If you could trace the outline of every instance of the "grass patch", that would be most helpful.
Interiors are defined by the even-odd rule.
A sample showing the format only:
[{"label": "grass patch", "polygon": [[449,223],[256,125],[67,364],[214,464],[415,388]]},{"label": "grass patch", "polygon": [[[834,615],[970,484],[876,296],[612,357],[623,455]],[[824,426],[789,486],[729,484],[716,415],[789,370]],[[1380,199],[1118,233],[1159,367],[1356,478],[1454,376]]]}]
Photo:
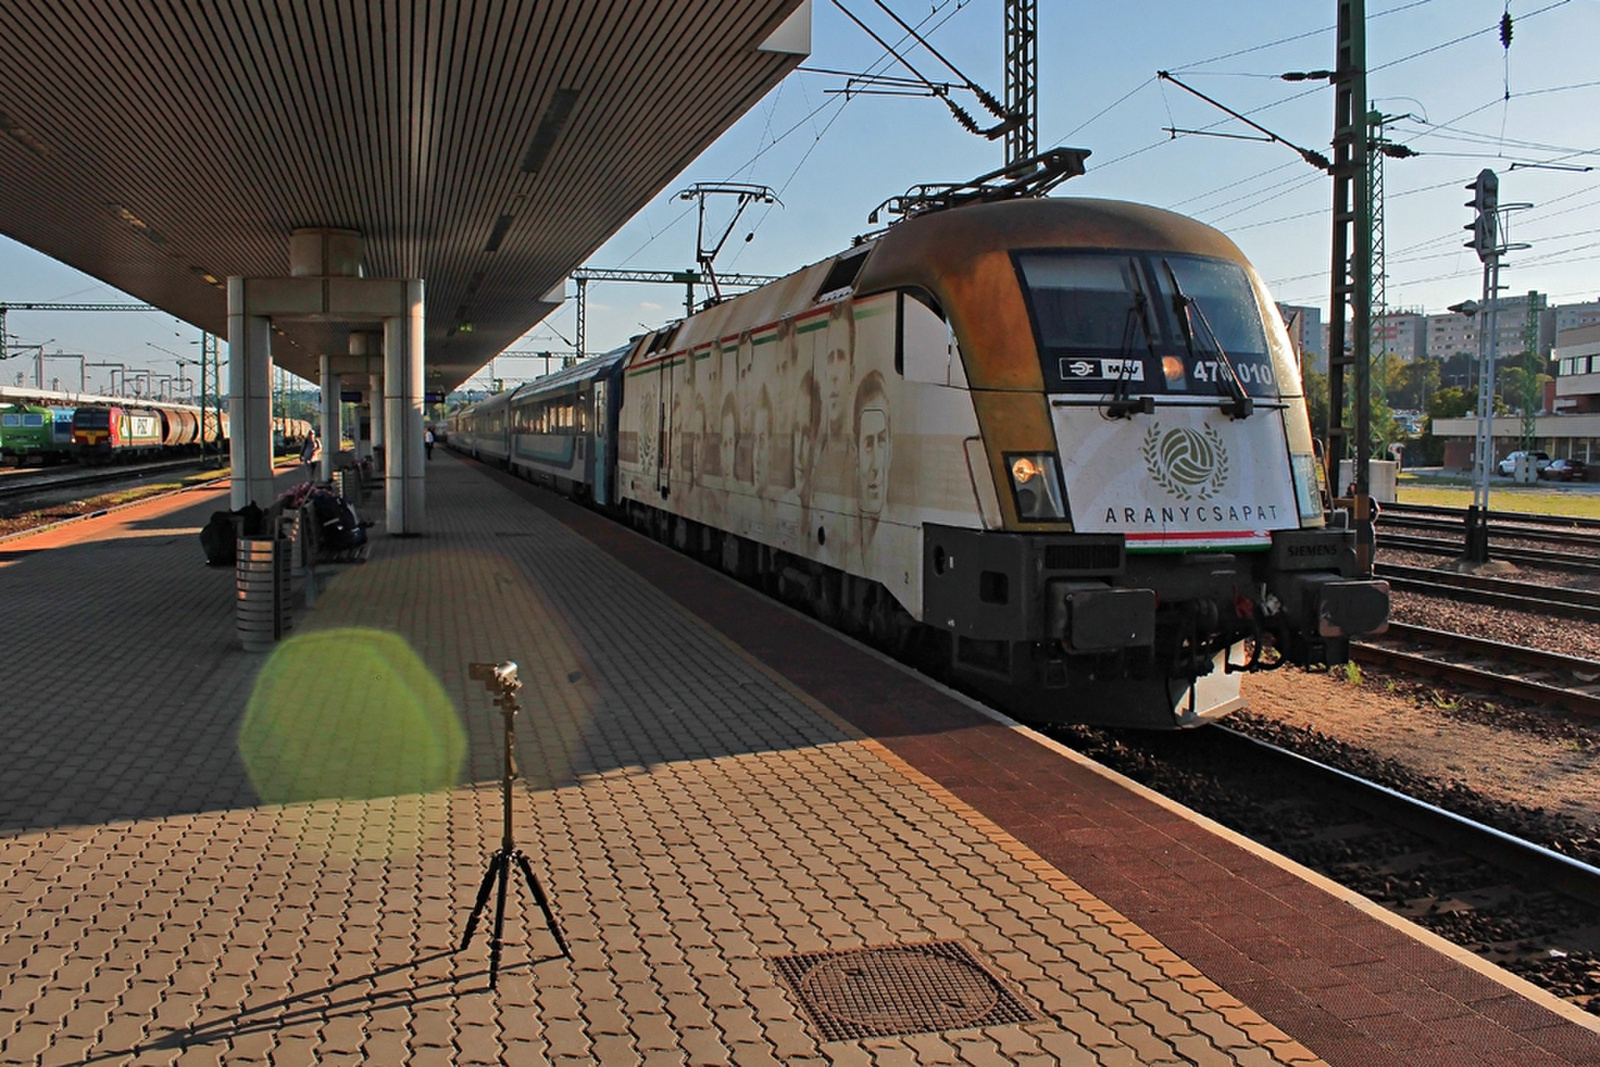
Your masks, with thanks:
[{"label": "grass patch", "polygon": [[154,483],[97,498],[101,507],[114,507],[169,492],[179,491],[194,483],[185,482]]},{"label": "grass patch", "polygon": [[[1505,511],[1571,517],[1600,518],[1600,495],[1584,492],[1568,492],[1543,486],[1521,486],[1502,480],[1491,484],[1490,507],[1492,511]],[[1474,502],[1472,487],[1425,485],[1402,481],[1397,490],[1399,503],[1466,508]]]}]

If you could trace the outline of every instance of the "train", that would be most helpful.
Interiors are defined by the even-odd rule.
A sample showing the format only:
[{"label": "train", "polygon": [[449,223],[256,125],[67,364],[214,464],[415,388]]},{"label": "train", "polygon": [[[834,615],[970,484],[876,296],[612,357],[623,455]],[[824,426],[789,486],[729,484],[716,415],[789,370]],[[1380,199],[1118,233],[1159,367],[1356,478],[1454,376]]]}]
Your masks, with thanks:
[{"label": "train", "polygon": [[[71,414],[71,455],[80,462],[91,464],[132,459],[195,454],[205,447],[229,448],[229,419],[227,413],[185,405],[160,402],[133,401],[125,403],[95,403],[79,405]],[[308,420],[274,416],[273,421],[274,452],[295,452],[312,429]]]},{"label": "train", "polygon": [[0,459],[14,458],[20,467],[37,458],[44,466],[70,459],[72,408],[33,403],[25,400],[0,400]]},{"label": "train", "polygon": [[[149,399],[131,399],[0,389],[0,459],[14,459],[20,467],[36,459],[45,465],[66,461],[94,464],[138,458],[176,457],[219,446],[225,453],[229,444],[229,415],[211,408]],[[274,454],[296,454],[314,427],[307,419],[274,415],[271,428]]]},{"label": "train", "polygon": [[1168,729],[1197,726],[1242,708],[1241,677],[1280,666],[1345,663],[1352,638],[1382,630],[1389,615],[1388,584],[1361,573],[1352,531],[1338,523],[1310,423],[1295,352],[1263,282],[1234,243],[1215,229],[1167,210],[1108,199],[1013,197],[917,211],[829,258],[637,338],[624,347],[452,414],[449,446],[580,498],[879,647],[923,665],[1023,720]]}]

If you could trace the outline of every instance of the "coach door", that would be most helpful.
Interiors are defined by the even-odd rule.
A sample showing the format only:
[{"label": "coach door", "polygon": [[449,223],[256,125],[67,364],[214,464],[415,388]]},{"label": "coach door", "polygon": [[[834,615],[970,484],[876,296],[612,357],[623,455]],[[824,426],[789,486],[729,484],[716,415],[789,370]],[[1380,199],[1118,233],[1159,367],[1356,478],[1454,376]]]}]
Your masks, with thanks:
[{"label": "coach door", "polygon": [[591,458],[593,465],[592,483],[594,488],[594,499],[597,504],[605,505],[611,503],[610,474],[613,449],[607,403],[610,387],[606,379],[599,378],[595,380],[592,398],[593,454]]},{"label": "coach door", "polygon": [[657,487],[663,500],[670,494],[674,431],[672,413],[674,378],[672,371],[672,361],[668,360],[660,364],[659,403],[658,422],[659,434],[657,454]]}]

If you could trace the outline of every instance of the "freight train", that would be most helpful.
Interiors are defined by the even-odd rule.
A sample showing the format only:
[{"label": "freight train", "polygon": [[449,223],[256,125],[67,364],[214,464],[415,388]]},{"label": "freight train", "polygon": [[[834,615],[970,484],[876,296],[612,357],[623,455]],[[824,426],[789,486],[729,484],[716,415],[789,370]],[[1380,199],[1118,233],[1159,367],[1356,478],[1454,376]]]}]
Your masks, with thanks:
[{"label": "freight train", "polygon": [[81,405],[74,412],[72,426],[73,453],[80,462],[91,463],[200,451],[202,443],[209,445],[225,444],[227,437],[226,417],[190,406],[138,401],[123,404],[98,403]]},{"label": "freight train", "polygon": [[1236,246],[1217,230],[1168,211],[1121,202],[1077,198],[1013,199],[919,211],[838,255],[641,337],[625,347],[455,414],[449,444],[605,508],[663,541],[762,587],[887,650],[936,659],[946,676],[1028,720],[1167,728],[1193,726],[1239,709],[1242,674],[1289,664],[1344,663],[1350,639],[1387,625],[1388,586],[1359,573],[1352,533],[1333,522],[1293,348],[1264,284]]},{"label": "freight train", "polygon": [[[99,403],[81,405],[71,412],[71,454],[78,461],[91,464],[128,459],[195,454],[205,447],[228,449],[229,425],[228,414],[186,405],[157,402],[132,401],[125,404]],[[279,453],[296,451],[312,429],[307,420],[273,417],[274,450]]]}]

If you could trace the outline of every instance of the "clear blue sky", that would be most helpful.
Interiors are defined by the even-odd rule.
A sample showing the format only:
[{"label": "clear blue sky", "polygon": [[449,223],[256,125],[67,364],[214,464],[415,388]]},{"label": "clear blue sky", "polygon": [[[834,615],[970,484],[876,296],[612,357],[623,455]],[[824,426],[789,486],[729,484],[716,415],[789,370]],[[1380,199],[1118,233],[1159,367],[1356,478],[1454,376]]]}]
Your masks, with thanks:
[{"label": "clear blue sky", "polygon": [[[1334,65],[1334,0],[1120,0],[1040,0],[1040,147],[1062,144],[1092,149],[1087,172],[1056,193],[1143,201],[1192,215],[1234,236],[1283,302],[1327,305],[1331,181],[1283,145],[1163,131],[1166,126],[1247,135],[1254,131],[1155,75],[1164,69],[1299,146],[1326,152],[1332,126],[1333,92],[1324,82],[1286,83],[1277,74]],[[1513,0],[1514,35],[1509,51],[1498,40],[1504,0],[1368,0],[1369,94],[1375,107],[1395,117],[1389,136],[1422,154],[1386,164],[1389,306],[1435,310],[1480,293],[1480,263],[1465,247],[1467,184],[1485,166],[1500,172],[1502,200],[1537,204],[1514,219],[1511,236],[1534,247],[1508,256],[1502,279],[1513,294],[1536,288],[1560,304],[1600,298],[1600,172],[1526,168],[1529,163],[1600,167],[1600,73],[1592,51],[1600,36],[1600,0]],[[778,191],[784,207],[749,208],[717,264],[725,271],[780,274],[845,248],[876,204],[918,182],[969,178],[1001,164],[1003,146],[965,132],[937,99],[839,95],[841,77],[797,72],[778,87],[589,261],[591,266],[678,269],[693,265],[694,209],[672,195],[695,181],[763,182]],[[163,316],[18,317],[10,328],[29,342],[171,371],[172,359],[149,345],[190,352],[195,330]],[[969,79],[1002,96],[1002,0],[886,0]],[[598,352],[681,313],[681,289],[609,284],[590,286],[588,349]],[[0,239],[0,299],[115,299],[109,287]],[[815,0],[812,67],[909,74],[828,0]],[[514,348],[564,349],[574,333],[570,301]],[[890,42],[904,36],[872,0],[843,0],[848,8]],[[930,80],[957,79],[930,53],[908,45],[903,54]],[[536,373],[534,362],[502,359],[496,373],[511,379]],[[953,97],[983,123],[992,122],[969,93]]]}]

